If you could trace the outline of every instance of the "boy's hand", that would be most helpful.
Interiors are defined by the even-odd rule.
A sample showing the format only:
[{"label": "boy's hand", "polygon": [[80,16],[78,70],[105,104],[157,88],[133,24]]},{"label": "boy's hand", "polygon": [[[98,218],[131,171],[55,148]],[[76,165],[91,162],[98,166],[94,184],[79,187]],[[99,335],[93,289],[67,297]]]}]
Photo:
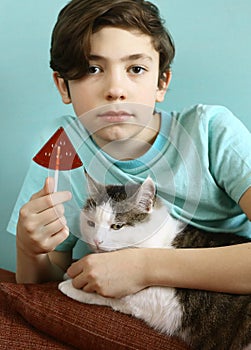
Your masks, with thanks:
[{"label": "boy's hand", "polygon": [[91,254],[84,257],[71,265],[67,271],[68,276],[73,279],[73,285],[75,288],[82,289],[87,292],[95,292],[106,297],[111,297],[120,298],[127,295],[135,293],[147,286],[144,281],[146,273],[144,266],[144,249],[126,249],[124,250],[99,254]]},{"label": "boy's hand", "polygon": [[59,244],[67,238],[69,232],[64,215],[64,210],[63,203],[71,199],[71,193],[67,191],[53,193],[54,179],[52,178],[47,178],[42,189],[31,197],[30,201],[23,206],[20,211],[17,227],[17,247],[30,257],[35,256],[53,251],[56,247]]}]

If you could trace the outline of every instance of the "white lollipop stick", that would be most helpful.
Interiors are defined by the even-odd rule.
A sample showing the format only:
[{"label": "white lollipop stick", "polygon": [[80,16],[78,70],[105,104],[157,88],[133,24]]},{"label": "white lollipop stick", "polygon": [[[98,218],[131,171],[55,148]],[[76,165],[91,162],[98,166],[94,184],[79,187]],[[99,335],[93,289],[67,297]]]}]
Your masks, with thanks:
[{"label": "white lollipop stick", "polygon": [[57,147],[56,162],[55,170],[54,181],[54,192],[57,192],[58,184],[59,169],[60,165],[60,155],[61,147],[59,146]]}]

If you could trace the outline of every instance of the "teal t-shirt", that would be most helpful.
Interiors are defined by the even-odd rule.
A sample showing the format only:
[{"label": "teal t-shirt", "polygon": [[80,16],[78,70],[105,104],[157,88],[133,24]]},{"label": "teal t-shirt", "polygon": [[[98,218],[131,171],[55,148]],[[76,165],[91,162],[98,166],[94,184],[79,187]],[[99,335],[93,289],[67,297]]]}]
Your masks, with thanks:
[{"label": "teal t-shirt", "polygon": [[[82,167],[68,171],[61,171],[59,175],[59,190],[70,190],[73,195],[72,200],[65,204],[65,214],[71,234],[57,249],[64,251],[71,250],[77,242],[79,235],[79,214],[88,195],[86,189],[86,182],[83,167],[87,170],[89,174],[99,182],[107,184],[117,184],[129,182],[142,182],[149,174],[154,180],[157,187],[157,193],[165,202],[173,216],[202,229],[215,232],[230,232],[251,237],[251,224],[238,205],[239,200],[243,194],[251,185],[251,135],[244,125],[225,107],[218,106],[197,105],[181,112],[168,113],[158,110],[161,116],[161,124],[159,133],[153,145],[144,155],[134,160],[120,161],[111,157],[98,147],[76,117],[66,116],[59,119],[58,126],[63,126],[83,163]],[[53,176],[53,171],[42,167],[32,161],[7,228],[9,232],[15,234],[19,210],[22,205],[28,201],[32,194],[42,189],[46,176]]]}]

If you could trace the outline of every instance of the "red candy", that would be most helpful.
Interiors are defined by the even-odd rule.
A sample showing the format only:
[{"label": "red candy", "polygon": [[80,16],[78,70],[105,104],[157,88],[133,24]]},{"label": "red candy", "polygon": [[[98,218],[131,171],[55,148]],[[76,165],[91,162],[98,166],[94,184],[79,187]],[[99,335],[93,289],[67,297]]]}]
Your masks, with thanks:
[{"label": "red candy", "polygon": [[82,166],[83,164],[78,155],[75,149],[66,133],[63,127],[60,127],[45,144],[35,156],[33,159],[36,163],[44,167],[55,170],[71,170]]}]

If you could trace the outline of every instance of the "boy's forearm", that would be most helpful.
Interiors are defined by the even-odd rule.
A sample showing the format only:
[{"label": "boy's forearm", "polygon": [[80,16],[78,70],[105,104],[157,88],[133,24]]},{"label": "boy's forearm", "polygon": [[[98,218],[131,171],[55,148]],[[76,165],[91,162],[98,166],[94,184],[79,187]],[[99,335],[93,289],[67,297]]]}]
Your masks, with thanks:
[{"label": "boy's forearm", "polygon": [[147,277],[148,278],[147,285],[163,285],[180,288],[187,288],[207,290],[230,293],[247,294],[251,293],[251,243],[239,245],[219,248],[189,249],[175,249],[171,250],[159,249],[154,249],[147,252],[148,256]]},{"label": "boy's forearm", "polygon": [[63,279],[64,271],[59,267],[51,262],[48,254],[43,254],[32,257],[25,255],[21,250],[17,250],[16,278],[17,283],[39,283],[51,281],[57,281]]}]

